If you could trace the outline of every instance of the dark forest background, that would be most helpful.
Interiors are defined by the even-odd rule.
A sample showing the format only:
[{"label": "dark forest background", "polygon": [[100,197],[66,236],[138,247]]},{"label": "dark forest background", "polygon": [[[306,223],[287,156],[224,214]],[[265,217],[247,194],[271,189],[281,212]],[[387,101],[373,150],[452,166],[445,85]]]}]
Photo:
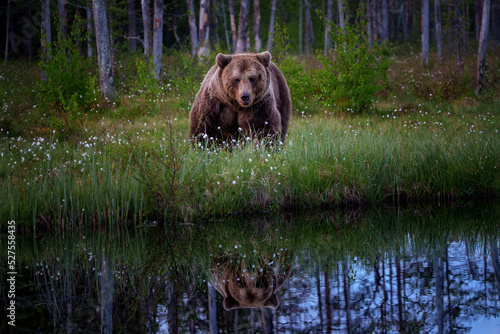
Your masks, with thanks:
[{"label": "dark forest background", "polygon": [[[325,45],[323,15],[326,17],[331,0],[287,0],[261,1],[260,6],[260,22],[255,16],[255,1],[248,1],[248,39],[250,47],[247,51],[255,51],[255,40],[254,27],[259,23],[263,51],[267,47],[273,1],[276,7],[276,22],[288,29],[290,51],[297,54],[304,53],[308,37],[308,26],[312,26],[311,41],[311,50],[324,49]],[[347,20],[353,20],[360,5],[366,10],[368,4],[372,9],[371,37],[377,40],[384,39],[384,24],[387,24],[387,38],[390,43],[397,45],[409,42],[420,48],[422,21],[422,7],[425,1],[417,0],[373,0],[369,1],[345,1],[345,15]],[[0,6],[0,51],[4,59],[21,58],[37,59],[40,55],[41,43],[41,2],[33,0],[3,0]],[[458,37],[464,53],[472,43],[479,40],[481,25],[483,0],[449,0],[440,2],[440,18],[442,25],[444,57],[456,54]],[[144,32],[143,13],[140,0],[106,0],[105,4],[111,45],[115,54],[137,50],[143,50]],[[242,1],[234,0],[206,0],[193,2],[195,22],[199,30],[200,5],[208,7],[209,42],[211,47],[229,52],[235,49],[231,34],[230,9],[234,5],[236,30],[240,22],[240,12]],[[163,6],[163,47],[169,49],[189,49],[191,45],[189,22],[189,1],[164,1]],[[73,26],[78,18],[82,24],[86,24],[87,16],[86,8],[91,8],[91,1],[73,0],[49,1],[51,22],[52,37],[55,38],[57,29],[69,29],[60,25]],[[500,0],[491,0],[491,6],[489,43],[498,47],[500,43]],[[429,21],[430,48],[436,46],[435,23],[436,19],[435,2],[430,0]],[[339,7],[337,1],[333,1],[333,23],[339,24]],[[149,24],[153,24],[154,1],[146,1],[149,5]],[[67,20],[59,20],[59,8],[61,4]],[[94,46],[95,34],[92,27],[90,34]],[[387,13],[387,23],[384,23],[384,13]],[[82,50],[86,50],[87,44],[82,44]]]}]

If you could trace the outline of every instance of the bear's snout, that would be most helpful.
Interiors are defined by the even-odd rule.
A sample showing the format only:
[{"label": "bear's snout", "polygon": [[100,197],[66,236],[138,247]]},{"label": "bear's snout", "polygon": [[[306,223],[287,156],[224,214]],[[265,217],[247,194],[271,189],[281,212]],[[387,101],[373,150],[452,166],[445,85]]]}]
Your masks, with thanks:
[{"label": "bear's snout", "polygon": [[244,104],[248,104],[250,101],[250,95],[247,93],[245,93],[241,95],[241,99]]}]

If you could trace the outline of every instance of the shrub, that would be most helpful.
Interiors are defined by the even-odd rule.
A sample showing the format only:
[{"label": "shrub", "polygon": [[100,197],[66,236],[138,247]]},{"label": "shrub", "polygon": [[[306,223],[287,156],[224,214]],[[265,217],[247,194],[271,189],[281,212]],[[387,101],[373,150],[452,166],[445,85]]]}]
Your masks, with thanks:
[{"label": "shrub", "polygon": [[145,60],[140,57],[136,57],[136,63],[137,75],[135,80],[132,85],[132,89],[135,93],[156,96],[161,93],[160,82],[154,78],[152,62]]},{"label": "shrub", "polygon": [[96,88],[96,75],[91,75],[91,62],[82,55],[78,47],[78,43],[83,41],[85,34],[76,19],[76,24],[72,27],[70,37],[64,36],[59,32],[57,41],[49,43],[48,48],[49,51],[47,56],[43,57],[39,65],[44,74],[44,78],[38,82],[38,96],[41,106],[45,109],[53,123],[57,127],[62,127],[71,128],[78,120],[84,110],[88,108],[90,104],[94,102],[98,95]]},{"label": "shrub", "polygon": [[354,24],[346,22],[344,29],[329,22],[327,23],[329,33],[337,49],[326,56],[318,53],[318,59],[323,67],[316,72],[314,77],[318,92],[316,97],[320,99],[327,105],[331,106],[335,105],[341,109],[351,108],[355,111],[362,111],[367,109],[372,105],[375,95],[385,87],[390,60],[387,56],[388,50],[384,43],[371,46],[367,35],[366,22],[358,11]]},{"label": "shrub", "polygon": [[309,97],[313,91],[313,81],[311,75],[311,71],[307,71],[304,63],[295,56],[289,55],[289,46],[288,42],[289,38],[286,27],[281,27],[277,22],[275,25],[275,33],[273,39],[273,61],[279,68],[286,80],[289,87],[293,106],[297,108],[305,104],[304,97]]}]

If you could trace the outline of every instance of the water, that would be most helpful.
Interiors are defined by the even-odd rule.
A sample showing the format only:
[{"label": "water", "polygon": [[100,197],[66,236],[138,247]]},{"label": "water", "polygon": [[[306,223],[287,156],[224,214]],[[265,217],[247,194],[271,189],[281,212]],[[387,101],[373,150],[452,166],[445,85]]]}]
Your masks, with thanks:
[{"label": "water", "polygon": [[[447,207],[336,212],[327,211],[269,217],[240,218],[199,222],[195,224],[140,226],[128,229],[118,226],[111,231],[76,229],[51,235],[27,235],[17,237],[16,262],[17,260],[15,327],[9,326],[5,316],[0,319],[0,332],[5,333],[28,332],[61,332],[246,333],[500,333],[500,268],[498,250],[500,238],[500,207],[498,203],[477,207]],[[6,265],[1,266],[2,293],[0,301],[4,310],[9,302]],[[6,263],[6,235],[2,235],[0,263]]]}]

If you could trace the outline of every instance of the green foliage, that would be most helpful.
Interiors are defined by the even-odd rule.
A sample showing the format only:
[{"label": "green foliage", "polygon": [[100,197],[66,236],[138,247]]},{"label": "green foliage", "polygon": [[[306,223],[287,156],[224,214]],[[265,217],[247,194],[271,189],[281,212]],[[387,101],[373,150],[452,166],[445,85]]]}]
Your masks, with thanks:
[{"label": "green foliage", "polygon": [[160,82],[154,78],[153,71],[153,65],[151,61],[145,60],[143,58],[137,57],[135,62],[137,71],[137,75],[135,80],[132,85],[131,90],[139,94],[151,95],[156,96],[161,93]]},{"label": "green foliage", "polygon": [[91,61],[83,56],[78,46],[86,37],[77,19],[69,37],[63,35],[59,32],[57,41],[49,43],[48,48],[48,54],[43,56],[39,66],[43,73],[44,78],[38,82],[37,88],[39,101],[42,107],[48,114],[52,124],[59,128],[72,128],[87,108],[97,99],[98,95],[96,87],[96,75],[91,75]]},{"label": "green foliage", "polygon": [[286,26],[281,27],[277,22],[275,25],[275,32],[273,42],[273,61],[278,67],[283,74],[290,90],[292,100],[292,104],[296,109],[303,106],[305,103],[305,98],[310,96],[313,91],[313,86],[314,82],[311,75],[311,71],[307,71],[304,63],[297,58],[297,56],[292,56],[289,51],[289,45],[288,43],[289,37]]},{"label": "green foliage", "polygon": [[362,111],[367,109],[372,105],[375,95],[385,87],[388,69],[391,63],[387,56],[387,45],[374,43],[371,47],[367,35],[366,22],[358,10],[356,21],[353,24],[346,22],[344,29],[328,22],[328,31],[337,50],[326,56],[318,54],[318,58],[322,66],[315,74],[315,81],[318,89],[317,98],[321,99],[327,106],[335,106],[343,110],[347,108],[356,111]]}]

